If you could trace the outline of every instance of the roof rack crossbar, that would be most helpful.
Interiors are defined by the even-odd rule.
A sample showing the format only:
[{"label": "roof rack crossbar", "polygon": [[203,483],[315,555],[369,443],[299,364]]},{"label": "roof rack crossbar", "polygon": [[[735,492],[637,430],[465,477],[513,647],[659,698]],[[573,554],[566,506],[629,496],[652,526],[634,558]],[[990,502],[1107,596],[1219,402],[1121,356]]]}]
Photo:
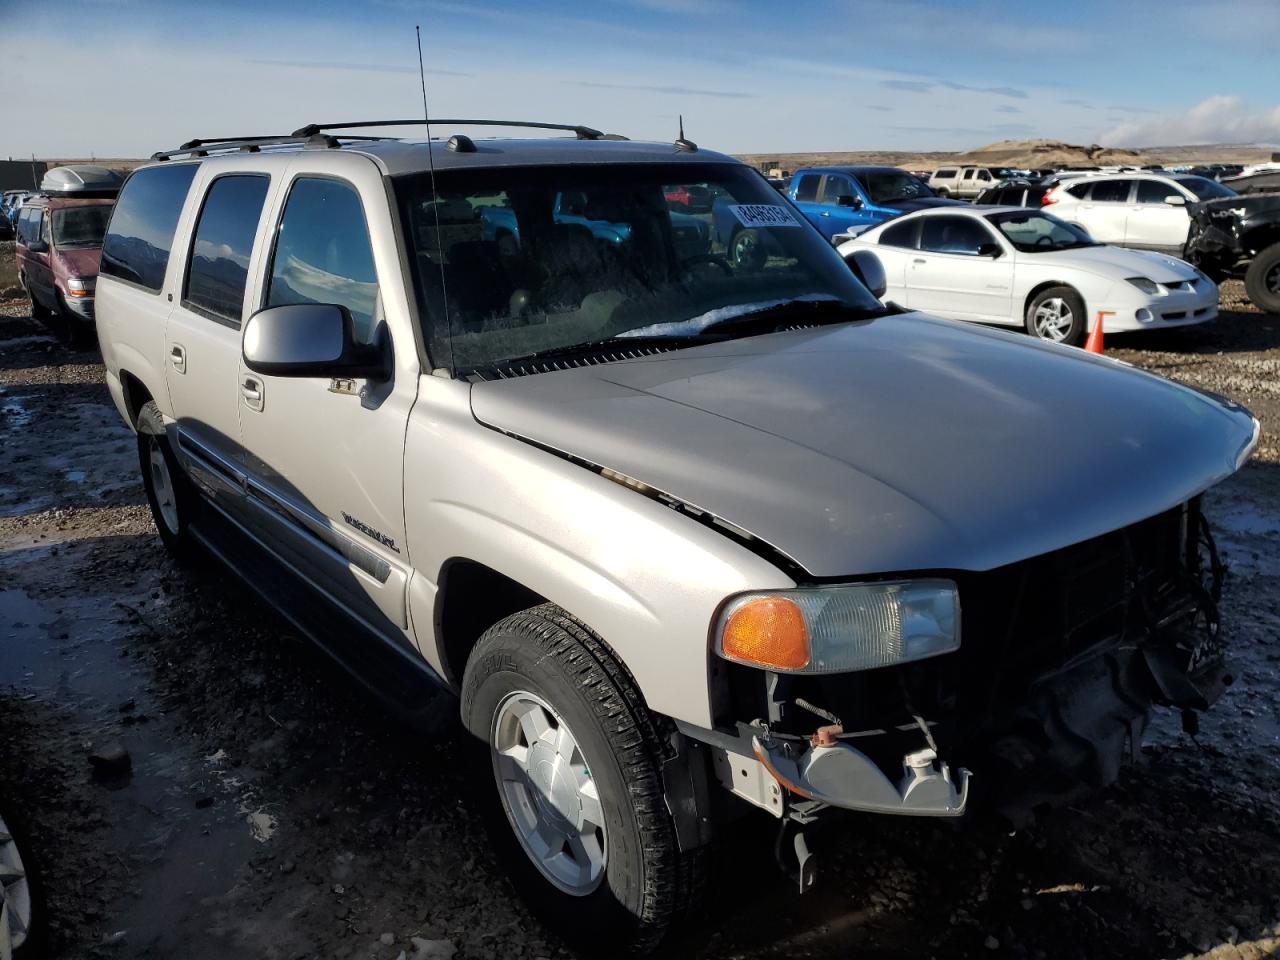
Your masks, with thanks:
[{"label": "roof rack crossbar", "polygon": [[[573,132],[578,139],[594,140],[606,137],[603,132],[584,125],[561,124],[532,121],[498,120],[490,119],[445,119],[431,119],[430,124],[438,127],[453,125],[514,127],[538,129],[557,130]],[[402,119],[398,120],[381,120],[318,124],[309,124],[293,132],[296,137],[310,136],[323,131],[375,127],[424,125],[428,122],[423,119]]]},{"label": "roof rack crossbar", "polygon": [[[277,135],[230,138],[207,138],[190,140],[174,150],[153,153],[150,159],[162,161],[181,156],[206,156],[212,152],[233,152],[238,150],[268,146],[308,144],[318,146],[339,146],[335,138],[327,137],[322,140],[314,140],[312,135],[301,135],[295,134],[286,136]],[[377,140],[385,138],[368,136],[342,136],[343,140]]]}]

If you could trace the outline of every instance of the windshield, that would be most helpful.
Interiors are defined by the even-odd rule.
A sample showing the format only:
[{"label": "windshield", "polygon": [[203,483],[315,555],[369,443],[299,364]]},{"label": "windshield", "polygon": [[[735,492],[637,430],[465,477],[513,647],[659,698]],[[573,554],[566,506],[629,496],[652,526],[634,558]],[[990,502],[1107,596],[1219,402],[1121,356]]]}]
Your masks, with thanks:
[{"label": "windshield", "polygon": [[920,179],[904,171],[875,171],[858,173],[857,177],[873,204],[930,197],[936,196],[932,190]]},{"label": "windshield", "polygon": [[[772,317],[781,301],[806,314],[813,301],[833,301],[867,315],[883,309],[835,252],[759,175],[739,164],[667,164],[663,163],[490,169],[437,173],[434,197],[429,173],[398,177],[395,182],[426,338],[433,361],[462,375],[530,355],[575,348],[646,329],[643,336],[682,337],[724,318],[768,310]],[[671,197],[715,198],[697,214],[680,212],[691,208]],[[728,325],[718,337],[761,332],[748,326]]]},{"label": "windshield", "polygon": [[73,207],[53,210],[51,220],[53,245],[61,248],[72,247],[96,247],[101,246],[111,212],[111,205],[102,204],[93,206]]},{"label": "windshield", "polygon": [[986,218],[994,224],[1017,250],[1030,253],[1099,246],[1084,230],[1047,214],[1035,211],[1014,211],[990,215]]},{"label": "windshield", "polygon": [[1232,197],[1239,195],[1235,191],[1219,183],[1204,177],[1194,176],[1185,176],[1172,178],[1184,188],[1189,190],[1201,201]]}]

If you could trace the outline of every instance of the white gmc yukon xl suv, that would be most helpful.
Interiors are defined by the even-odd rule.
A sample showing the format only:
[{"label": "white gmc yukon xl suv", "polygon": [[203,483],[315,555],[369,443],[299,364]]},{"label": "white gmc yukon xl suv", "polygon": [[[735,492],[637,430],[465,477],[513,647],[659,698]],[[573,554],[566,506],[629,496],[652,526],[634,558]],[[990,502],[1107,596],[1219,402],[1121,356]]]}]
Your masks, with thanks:
[{"label": "white gmc yukon xl suv", "polygon": [[[473,736],[478,789],[496,846],[525,896],[564,933],[606,951],[651,949],[696,898],[706,853],[726,819],[759,808],[803,890],[814,878],[803,826],[840,809],[953,818],[977,802],[1012,814],[1110,781],[1153,704],[1204,710],[1230,680],[1216,608],[1221,572],[1199,495],[1243,464],[1257,440],[1257,422],[1236,405],[1083,352],[885,307],[858,279],[878,285],[867,263],[847,265],[793,207],[748,166],[690,143],[636,144],[580,126],[550,139],[354,140],[313,124],[288,137],[190,143],[135,171],[122,190],[105,239],[97,291],[97,324],[113,402],[137,435],[141,472],[160,536],[172,553],[211,552],[383,698],[423,719],[448,705]],[[698,217],[671,208],[682,191],[713,196],[714,208]],[[763,256],[734,260],[734,239],[749,231]]]}]

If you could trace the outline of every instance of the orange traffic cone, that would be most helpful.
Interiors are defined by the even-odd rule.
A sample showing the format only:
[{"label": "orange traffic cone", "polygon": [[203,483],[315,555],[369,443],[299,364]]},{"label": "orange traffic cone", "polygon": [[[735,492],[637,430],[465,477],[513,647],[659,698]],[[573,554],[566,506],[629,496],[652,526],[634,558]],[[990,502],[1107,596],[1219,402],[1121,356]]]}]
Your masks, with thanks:
[{"label": "orange traffic cone", "polygon": [[1098,311],[1096,317],[1094,326],[1087,338],[1084,348],[1087,352],[1098,354],[1104,354],[1103,342],[1104,338],[1104,316],[1114,315],[1114,311]]}]

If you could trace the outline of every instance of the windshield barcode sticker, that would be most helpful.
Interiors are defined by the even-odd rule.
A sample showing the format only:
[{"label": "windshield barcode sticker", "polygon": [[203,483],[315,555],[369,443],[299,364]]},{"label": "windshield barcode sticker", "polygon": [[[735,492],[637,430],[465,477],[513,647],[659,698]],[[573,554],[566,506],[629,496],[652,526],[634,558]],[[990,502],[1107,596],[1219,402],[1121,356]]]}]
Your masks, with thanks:
[{"label": "windshield barcode sticker", "polygon": [[800,227],[799,222],[793,217],[788,208],[782,206],[769,204],[743,204],[739,205],[729,205],[729,209],[743,226],[752,228],[769,227]]}]

